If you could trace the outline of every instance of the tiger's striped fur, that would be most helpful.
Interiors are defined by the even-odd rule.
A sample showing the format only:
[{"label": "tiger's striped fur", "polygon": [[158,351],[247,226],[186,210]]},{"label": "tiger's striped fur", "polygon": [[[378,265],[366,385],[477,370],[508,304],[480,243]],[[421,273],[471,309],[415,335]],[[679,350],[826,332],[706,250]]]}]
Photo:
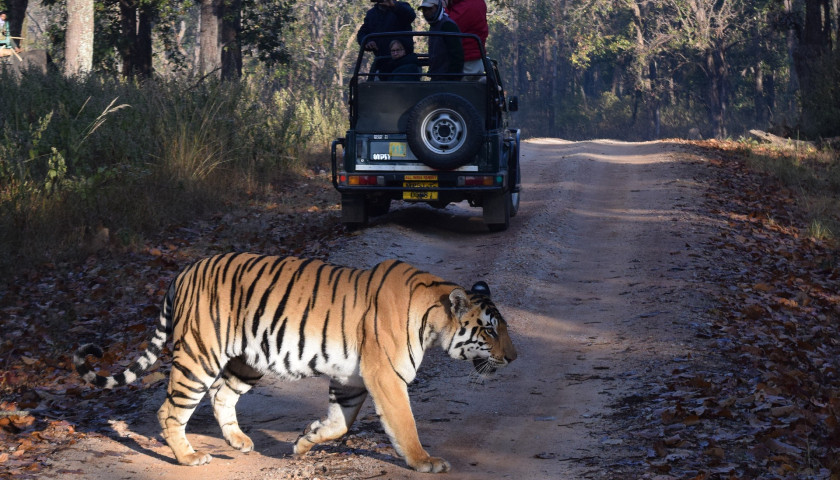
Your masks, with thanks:
[{"label": "tiger's striped fur", "polygon": [[197,465],[210,462],[210,455],[194,450],[185,436],[185,425],[205,394],[209,392],[214,413],[228,444],[246,453],[253,449],[253,441],[239,429],[234,404],[267,372],[291,379],[323,374],[331,377],[327,417],[310,424],[295,444],[294,452],[302,456],[316,444],[344,436],[370,393],[388,436],[409,466],[419,471],[441,472],[450,469],[447,461],[429,456],[420,444],[406,386],[414,379],[426,349],[437,343],[454,358],[472,360],[480,373],[490,372],[517,358],[504,320],[489,298],[489,290],[482,281],[471,292],[400,261],[388,260],[368,270],[330,265],[319,260],[246,254],[225,254],[202,259],[180,273],[166,292],[157,328],[146,351],[122,373],[107,377],[97,375],[86,361],[86,355],[102,356],[102,349],[93,345],[82,346],[73,357],[78,373],[87,381],[106,389],[133,382],[156,361],[168,337],[173,339],[173,356],[167,397],[158,412],[162,433],[180,464]]}]

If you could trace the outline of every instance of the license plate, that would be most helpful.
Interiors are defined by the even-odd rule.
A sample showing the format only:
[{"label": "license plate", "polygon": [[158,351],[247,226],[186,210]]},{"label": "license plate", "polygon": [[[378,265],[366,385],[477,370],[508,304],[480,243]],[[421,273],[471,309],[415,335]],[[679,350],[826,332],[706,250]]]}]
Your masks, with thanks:
[{"label": "license plate", "polygon": [[[437,177],[433,175],[406,175],[405,177],[406,181],[403,182],[403,186],[407,188],[435,188],[439,186],[438,181],[429,181],[432,180],[437,180]],[[417,201],[434,200],[438,200],[438,192],[434,191],[403,191],[403,200],[413,200]]]},{"label": "license plate", "polygon": [[392,157],[407,157],[407,144],[403,142],[389,142],[389,155]]},{"label": "license plate", "polygon": [[432,200],[438,200],[438,192],[430,191],[404,191],[403,194],[403,200],[423,201]]}]

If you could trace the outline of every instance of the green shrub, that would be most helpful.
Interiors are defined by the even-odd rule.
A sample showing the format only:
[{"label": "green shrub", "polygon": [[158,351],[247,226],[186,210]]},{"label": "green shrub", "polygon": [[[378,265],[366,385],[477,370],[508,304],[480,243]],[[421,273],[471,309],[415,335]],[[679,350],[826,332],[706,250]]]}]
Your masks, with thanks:
[{"label": "green shrub", "polygon": [[182,221],[223,206],[255,186],[269,186],[274,181],[302,169],[304,156],[313,150],[324,150],[347,120],[341,101],[317,99],[313,91],[272,88],[273,82],[254,77],[238,83],[156,79],[140,83],[127,82],[99,76],[66,79],[58,75],[28,75],[23,83],[0,73],[0,134],[0,266],[0,273],[21,256],[27,261],[53,260],[84,252],[84,237],[102,226],[108,229],[114,241],[132,241],[154,233],[171,222]]}]

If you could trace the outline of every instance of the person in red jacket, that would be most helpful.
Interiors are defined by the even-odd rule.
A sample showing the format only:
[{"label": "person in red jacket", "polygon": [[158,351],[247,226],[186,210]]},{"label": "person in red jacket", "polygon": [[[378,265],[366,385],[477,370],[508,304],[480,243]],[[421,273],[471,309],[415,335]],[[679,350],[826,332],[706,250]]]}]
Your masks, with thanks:
[{"label": "person in red jacket", "polygon": [[[461,32],[475,34],[480,38],[484,47],[488,34],[487,11],[485,0],[448,0],[446,11],[449,16],[458,26]],[[464,55],[464,74],[481,74],[485,71],[481,60],[480,49],[474,39],[462,39]]]}]

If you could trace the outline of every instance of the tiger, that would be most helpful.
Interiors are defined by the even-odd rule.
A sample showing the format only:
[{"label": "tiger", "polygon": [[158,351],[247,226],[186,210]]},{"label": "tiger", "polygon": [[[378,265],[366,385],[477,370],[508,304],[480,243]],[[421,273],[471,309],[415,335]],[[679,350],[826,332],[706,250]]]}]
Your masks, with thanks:
[{"label": "tiger", "polygon": [[186,423],[207,392],[215,417],[229,446],[245,453],[252,451],[255,443],[240,429],[235,410],[236,402],[268,372],[286,381],[318,375],[329,376],[329,404],[326,416],[309,424],[292,447],[296,456],[306,455],[316,444],[341,438],[349,429],[369,394],[394,449],[410,468],[422,472],[445,472],[451,469],[449,461],[429,455],[420,442],[408,392],[427,349],[437,344],[454,359],[471,360],[475,371],[486,377],[518,357],[505,320],[491,300],[488,285],[481,280],[469,290],[398,260],[386,260],[368,270],[335,265],[316,259],[270,256],[250,253],[228,253],[204,258],[185,268],[173,279],[165,293],[157,325],[145,351],[121,373],[105,376],[95,373],[86,356],[103,357],[103,349],[93,344],[82,345],[72,356],[78,374],[88,383],[108,389],[133,383],[156,362],[170,337],[172,356],[167,395],[157,414],[163,437],[180,465],[202,465],[211,461],[211,455],[193,449],[185,434]]}]

